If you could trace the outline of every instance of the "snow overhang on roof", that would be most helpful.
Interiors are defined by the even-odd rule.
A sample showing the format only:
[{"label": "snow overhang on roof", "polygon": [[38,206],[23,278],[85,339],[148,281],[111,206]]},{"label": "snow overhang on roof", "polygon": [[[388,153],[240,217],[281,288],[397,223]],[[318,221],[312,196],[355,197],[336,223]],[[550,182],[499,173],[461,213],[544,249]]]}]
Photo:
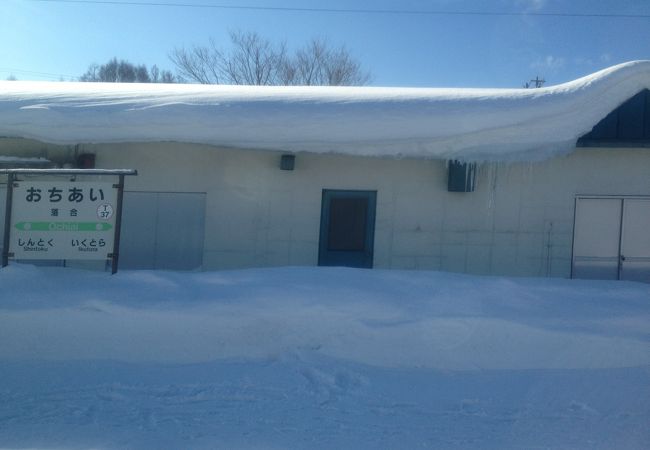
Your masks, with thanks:
[{"label": "snow overhang on roof", "polygon": [[44,82],[5,81],[0,83],[0,135],[33,139],[57,144],[178,141],[236,148],[396,157],[477,160],[537,160],[573,150],[577,140],[610,112],[642,89],[650,88],[650,61],[636,61],[615,66],[568,83],[540,89],[461,89],[353,87],[279,87]]}]

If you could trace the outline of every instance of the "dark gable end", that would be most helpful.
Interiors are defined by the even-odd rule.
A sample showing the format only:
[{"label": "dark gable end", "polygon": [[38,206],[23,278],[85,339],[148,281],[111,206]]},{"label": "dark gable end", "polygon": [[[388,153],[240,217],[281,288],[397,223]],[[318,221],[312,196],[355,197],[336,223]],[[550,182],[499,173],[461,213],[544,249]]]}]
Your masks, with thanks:
[{"label": "dark gable end", "polygon": [[637,146],[650,147],[650,90],[645,89],[628,100],[595,125],[592,131],[578,139],[577,146],[585,147],[590,146]]}]

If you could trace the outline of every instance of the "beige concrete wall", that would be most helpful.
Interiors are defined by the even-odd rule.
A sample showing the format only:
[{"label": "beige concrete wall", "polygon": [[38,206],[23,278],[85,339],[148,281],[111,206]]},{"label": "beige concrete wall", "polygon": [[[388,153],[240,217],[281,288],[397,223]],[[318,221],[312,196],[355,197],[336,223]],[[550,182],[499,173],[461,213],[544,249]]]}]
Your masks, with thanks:
[{"label": "beige concrete wall", "polygon": [[[279,170],[280,153],[221,149],[208,146],[168,143],[155,144],[84,145],[78,150],[97,153],[97,166],[104,168],[137,168],[141,175],[128,179],[127,190],[192,192],[206,192],[206,235],[204,249],[204,269],[214,269],[290,265],[313,265],[317,264],[322,189],[377,190],[377,210],[374,265],[378,268],[430,269],[483,274],[569,277],[570,270],[574,201],[575,195],[650,195],[650,149],[579,149],[569,155],[538,163],[484,164],[480,166],[476,191],[472,193],[449,193],[446,189],[446,166],[444,161],[402,160],[326,155],[297,154],[295,171]],[[5,153],[0,141],[0,155]]]}]

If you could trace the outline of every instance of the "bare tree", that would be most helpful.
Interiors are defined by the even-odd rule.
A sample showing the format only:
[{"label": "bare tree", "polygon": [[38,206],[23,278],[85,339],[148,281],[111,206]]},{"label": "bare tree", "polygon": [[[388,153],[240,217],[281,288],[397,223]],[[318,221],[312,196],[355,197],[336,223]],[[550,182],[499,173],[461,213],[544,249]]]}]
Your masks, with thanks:
[{"label": "bare tree", "polygon": [[167,84],[176,83],[181,83],[185,81],[182,78],[178,77],[176,77],[172,72],[167,70],[162,70],[164,71],[161,71],[160,81],[158,82]]},{"label": "bare tree", "polygon": [[232,49],[229,53],[225,53],[216,45],[215,41],[211,39],[208,46],[194,46],[189,49],[177,48],[172,51],[169,56],[181,76],[190,80],[204,84],[226,84],[269,85],[279,84],[280,72],[285,60],[285,53],[284,45],[274,45],[268,40],[253,32],[230,32],[230,38]]},{"label": "bare tree", "polygon": [[172,62],[176,67],[179,74],[184,78],[203,84],[218,84],[222,83],[225,77],[224,69],[221,63],[226,59],[211,38],[208,46],[194,46],[189,49],[181,48],[177,48],[172,51],[169,56]]},{"label": "bare tree", "polygon": [[150,70],[150,78],[151,82],[155,83],[159,82],[159,81],[161,77],[160,70],[157,66],[158,65],[153,65]]},{"label": "bare tree", "polygon": [[100,81],[99,76],[99,65],[95,63],[94,63],[90,65],[85,73],[79,77],[79,80],[83,82],[93,82]]},{"label": "bare tree", "polygon": [[136,65],[123,60],[118,61],[116,57],[101,65],[95,64],[91,64],[86,72],[79,79],[80,81],[91,82],[117,82],[130,83],[134,82],[143,83],[159,82],[168,83],[173,83],[177,80],[170,71],[162,70],[153,65],[150,72],[144,64]]},{"label": "bare tree", "polygon": [[326,67],[326,71],[329,85],[364,85],[369,83],[371,79],[370,73],[362,68],[359,62],[352,57],[345,47],[340,48],[329,52]]},{"label": "bare tree", "polygon": [[289,72],[293,78],[285,80],[284,84],[301,85],[366,85],[370,79],[370,74],[362,69],[360,63],[353,58],[345,47],[331,48],[324,39],[312,39],[308,44],[297,50],[288,66],[295,69]]},{"label": "bare tree", "polygon": [[211,39],[209,46],[194,46],[188,49],[176,48],[170,54],[170,58],[181,76],[190,80],[205,84],[292,85],[363,85],[369,82],[370,74],[362,69],[360,63],[353,58],[345,47],[331,48],[324,39],[313,39],[289,56],[284,43],[275,44],[253,32],[234,32],[230,33],[231,52],[223,52]]},{"label": "bare tree", "polygon": [[182,79],[175,77],[171,71],[167,70],[160,70],[157,65],[153,65],[149,71],[150,81],[153,83],[173,83],[182,82]]},{"label": "bare tree", "polygon": [[230,37],[233,45],[233,49],[229,56],[224,62],[224,69],[229,80],[234,84],[263,85],[273,85],[278,84],[280,70],[284,66],[286,52],[283,44],[276,45],[254,33],[233,32]]},{"label": "bare tree", "polygon": [[326,63],[328,50],[323,40],[314,39],[305,46],[297,50],[291,60],[287,62],[284,72],[285,78],[281,81],[286,85],[328,85],[324,75],[324,70]]}]

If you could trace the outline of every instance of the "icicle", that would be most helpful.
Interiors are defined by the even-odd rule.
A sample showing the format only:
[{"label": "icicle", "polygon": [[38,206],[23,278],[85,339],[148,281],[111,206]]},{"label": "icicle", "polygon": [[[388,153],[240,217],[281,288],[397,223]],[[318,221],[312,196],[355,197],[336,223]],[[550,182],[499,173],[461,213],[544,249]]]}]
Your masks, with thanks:
[{"label": "icicle", "polygon": [[546,276],[550,278],[552,271],[552,263],[553,241],[553,222],[549,222],[547,233],[546,252]]},{"label": "icicle", "polygon": [[503,165],[503,167],[501,171],[501,175],[503,179],[504,178],[506,183],[507,183],[511,176],[512,164],[512,162],[508,161],[506,161]]},{"label": "icicle", "polygon": [[526,162],[525,170],[524,175],[525,173],[525,180],[529,185],[532,184],[534,171],[534,165],[535,163],[531,161],[527,161],[529,162]]},{"label": "icicle", "polygon": [[497,163],[491,163],[487,165],[487,170],[488,192],[488,205],[487,203],[488,210],[492,210],[495,205],[495,193],[497,184],[497,180],[498,170]]}]

